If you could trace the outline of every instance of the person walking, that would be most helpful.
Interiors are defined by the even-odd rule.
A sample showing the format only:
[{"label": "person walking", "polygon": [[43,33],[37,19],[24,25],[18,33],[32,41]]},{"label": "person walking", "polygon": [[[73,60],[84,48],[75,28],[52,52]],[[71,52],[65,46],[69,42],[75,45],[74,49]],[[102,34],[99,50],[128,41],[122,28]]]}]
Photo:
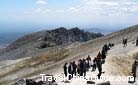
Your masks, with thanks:
[{"label": "person walking", "polygon": [[80,65],[81,59],[79,59],[78,62],[77,67],[77,71],[79,77],[81,74],[81,69]]},{"label": "person walking", "polygon": [[70,81],[72,79],[73,75],[73,68],[72,63],[71,61],[68,67],[69,79]]},{"label": "person walking", "polygon": [[83,73],[84,79],[86,77],[86,73],[87,67],[86,61],[87,60],[83,59],[83,67],[82,71],[83,69]]},{"label": "person walking", "polygon": [[126,47],[127,45],[127,37],[126,40],[123,36],[123,47]]},{"label": "person walking", "polygon": [[87,58],[86,57],[87,65],[88,71],[89,69],[91,65],[90,66],[91,58],[89,54]]},{"label": "person walking", "polygon": [[73,68],[73,73],[76,77],[76,75],[77,66],[74,60],[72,64]]},{"label": "person walking", "polygon": [[84,66],[83,60],[80,60],[80,76],[83,76],[83,72]]},{"label": "person walking", "polygon": [[138,37],[136,40],[136,46],[138,46]]},{"label": "person walking", "polygon": [[136,72],[138,64],[137,60],[136,62],[135,60],[134,63],[132,65],[132,76],[134,77],[134,81],[135,83],[136,76]]},{"label": "person walking", "polygon": [[128,41],[126,37],[125,42],[126,47],[127,45],[127,41]]},{"label": "person walking", "polygon": [[96,69],[96,61],[97,63],[96,59],[97,61],[96,56],[93,60],[92,71],[95,71]]},{"label": "person walking", "polygon": [[67,63],[65,63],[63,67],[64,71],[64,74],[66,78],[67,76]]},{"label": "person walking", "polygon": [[101,62],[102,56],[100,52],[99,52],[96,59],[96,64],[98,69],[98,73],[99,72],[97,76],[98,76],[98,79],[100,79],[102,72],[102,60]]}]

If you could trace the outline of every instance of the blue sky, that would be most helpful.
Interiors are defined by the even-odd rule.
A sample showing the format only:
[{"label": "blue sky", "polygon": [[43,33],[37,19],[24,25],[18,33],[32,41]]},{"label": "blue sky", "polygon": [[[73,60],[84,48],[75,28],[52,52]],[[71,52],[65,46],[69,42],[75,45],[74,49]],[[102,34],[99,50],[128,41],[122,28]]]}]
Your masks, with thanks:
[{"label": "blue sky", "polygon": [[24,30],[39,30],[51,28],[60,27],[60,26],[71,27],[78,26],[84,28],[88,28],[95,27],[103,29],[115,29],[122,28],[133,25],[138,24],[138,0],[0,0],[0,31],[12,31],[19,30],[17,31]]}]

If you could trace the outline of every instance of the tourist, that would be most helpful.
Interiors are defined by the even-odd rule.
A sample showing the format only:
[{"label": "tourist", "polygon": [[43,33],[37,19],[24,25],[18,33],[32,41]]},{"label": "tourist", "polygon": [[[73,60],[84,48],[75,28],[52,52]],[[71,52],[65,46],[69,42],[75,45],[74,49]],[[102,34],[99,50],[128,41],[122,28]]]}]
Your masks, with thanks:
[{"label": "tourist", "polygon": [[65,63],[63,67],[64,71],[64,74],[66,78],[67,76],[67,63]]}]

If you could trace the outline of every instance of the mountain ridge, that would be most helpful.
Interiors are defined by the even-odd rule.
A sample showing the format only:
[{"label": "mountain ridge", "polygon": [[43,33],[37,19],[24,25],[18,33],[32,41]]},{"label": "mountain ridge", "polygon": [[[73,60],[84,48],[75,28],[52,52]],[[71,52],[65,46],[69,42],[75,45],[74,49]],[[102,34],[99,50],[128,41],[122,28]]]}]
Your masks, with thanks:
[{"label": "mountain ridge", "polygon": [[[34,43],[36,42],[41,42],[45,44],[46,45],[48,45],[43,47],[46,47],[44,48],[53,46],[58,45],[65,44],[70,42],[71,43],[78,41],[79,42],[84,42],[89,40],[95,38],[103,36],[101,33],[95,33],[85,32],[84,30],[80,30],[80,29],[76,27],[68,30],[69,29],[63,28],[65,27],[61,27],[53,30],[46,30],[29,34],[17,39],[17,40],[7,47],[7,48],[14,49],[15,49],[25,44],[27,44],[33,41]],[[40,44],[42,43],[38,43]]]},{"label": "mountain ridge", "polygon": [[[14,59],[12,60],[3,61],[2,65],[4,65],[4,67],[0,69],[2,71],[0,74],[1,79],[0,82],[3,82],[8,80],[11,82],[12,82],[19,79],[20,78],[38,78],[41,76],[37,76],[41,73],[51,74],[55,75],[59,74],[63,71],[63,67],[64,63],[72,61],[77,61],[77,60],[86,58],[89,54],[93,60],[94,56],[95,57],[105,44],[112,43],[114,44],[114,47],[109,50],[106,62],[103,68],[105,68],[105,72],[110,75],[125,75],[129,74],[130,71],[131,73],[131,64],[134,60],[133,58],[138,51],[138,47],[135,46],[135,41],[138,37],[138,25],[135,25],[113,33],[107,35],[102,37],[90,40],[86,42],[73,44],[65,46],[54,47],[51,49],[46,49],[48,50],[43,49],[37,50],[33,52],[34,56],[28,54],[26,57],[22,57],[21,54],[22,54],[26,51],[22,51],[22,49],[15,50],[4,56],[2,57],[9,57],[9,60],[11,57],[15,57],[15,61]],[[127,47],[123,47],[122,42],[123,37],[128,38],[128,45]],[[20,52],[16,57],[15,53]],[[36,55],[35,53],[40,53],[40,55]],[[118,82],[112,82],[111,83],[115,84]],[[19,54],[21,59],[18,59]],[[8,65],[9,69],[7,69],[7,67]],[[122,85],[122,82],[120,82],[121,84],[119,85]],[[129,85],[128,82],[124,82],[127,83]],[[8,79],[11,78],[11,80]],[[14,79],[13,77],[14,75]]]},{"label": "mountain ridge", "polygon": [[[46,48],[62,45],[67,45],[77,42],[85,42],[89,40],[97,38],[103,36],[101,33],[96,33],[88,32],[78,28],[79,27],[75,27],[71,29],[68,29],[63,27],[59,27],[59,28],[51,30],[46,30],[33,33],[29,34],[17,39],[17,40],[12,43],[5,48],[3,52],[0,53],[2,55],[4,53],[8,53],[9,51],[9,54],[4,56],[6,57],[5,58],[11,54],[11,53],[15,54],[13,56],[15,60],[16,58],[16,57],[20,56],[20,58],[24,57],[24,55],[28,56],[30,53],[31,55],[32,51],[36,51],[40,49],[40,50],[43,49],[48,49]],[[29,54],[27,55],[25,54]]]}]

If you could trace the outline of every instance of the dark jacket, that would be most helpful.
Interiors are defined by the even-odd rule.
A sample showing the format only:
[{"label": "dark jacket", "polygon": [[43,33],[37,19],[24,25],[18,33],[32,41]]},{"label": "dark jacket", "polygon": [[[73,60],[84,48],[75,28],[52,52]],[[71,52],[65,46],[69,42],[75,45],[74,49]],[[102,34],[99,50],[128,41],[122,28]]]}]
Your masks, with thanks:
[{"label": "dark jacket", "polygon": [[138,38],[136,41],[136,46],[138,46]]},{"label": "dark jacket", "polygon": [[136,75],[136,71],[138,64],[136,61],[132,64],[132,72],[135,77]]},{"label": "dark jacket", "polygon": [[77,66],[74,62],[73,64],[73,72],[75,72],[77,68]]},{"label": "dark jacket", "polygon": [[66,63],[63,67],[64,71],[64,74],[67,75],[67,65]]},{"label": "dark jacket", "polygon": [[71,74],[73,73],[73,67],[71,63],[68,67],[68,73]]}]

